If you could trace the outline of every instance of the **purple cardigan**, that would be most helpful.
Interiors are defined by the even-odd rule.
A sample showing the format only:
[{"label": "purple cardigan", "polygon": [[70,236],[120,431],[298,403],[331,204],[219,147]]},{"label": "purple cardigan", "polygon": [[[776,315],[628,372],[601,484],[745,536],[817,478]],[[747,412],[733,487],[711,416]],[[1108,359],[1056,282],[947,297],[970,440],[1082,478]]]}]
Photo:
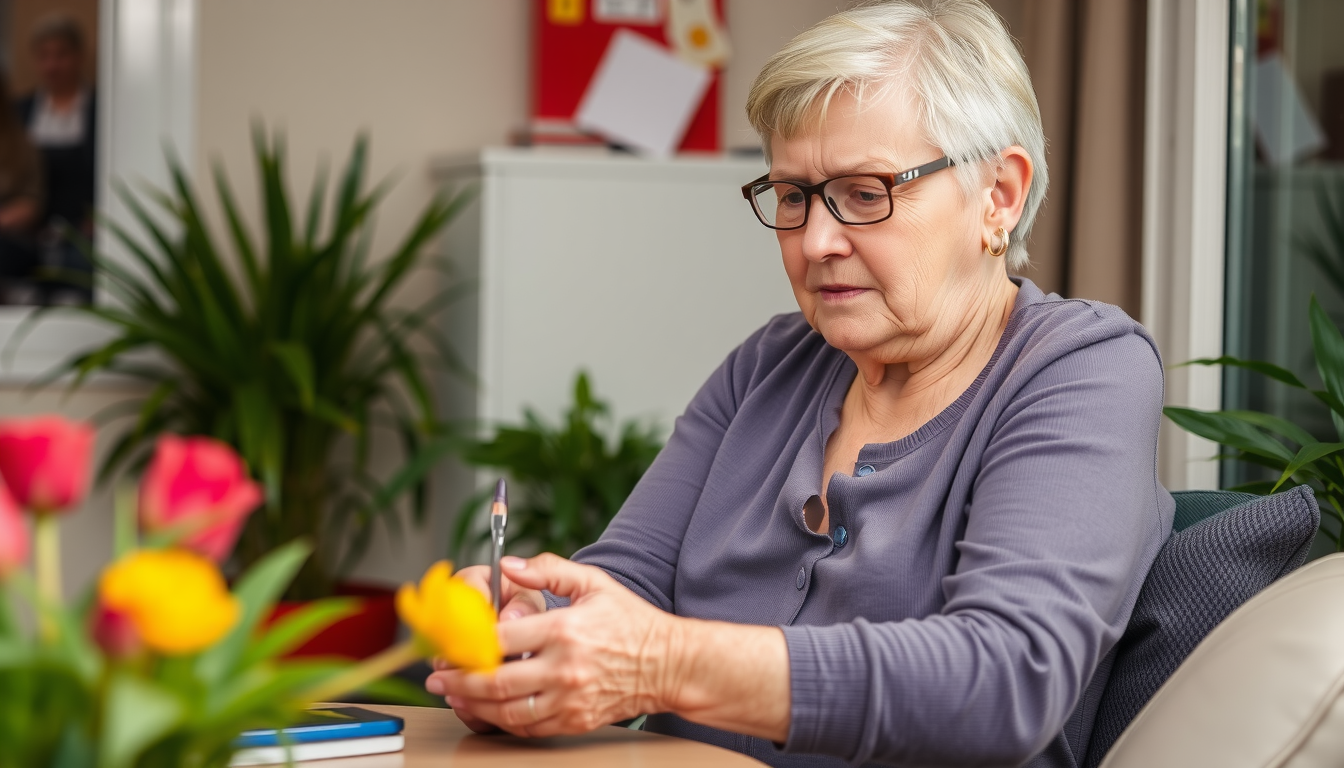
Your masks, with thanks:
[{"label": "purple cardigan", "polygon": [[1164,382],[1158,352],[1145,330],[1114,306],[1045,295],[1027,279],[1013,278],[1021,286],[1014,311],[992,359],[965,393],[917,432],[892,443],[865,445],[851,475],[835,474],[829,483],[830,536],[811,532],[803,521],[803,504],[820,491],[823,451],[857,368],[795,314],[777,316],[729,356],[690,403],[661,454],[598,542],[576,553],[574,560],[601,567],[649,602],[676,615],[782,627],[789,648],[792,716],[786,745],[699,726],[668,714],[650,716],[647,729],[710,742],[780,766],[876,762],[906,765],[1077,765],[1083,754],[1114,646],[1125,627],[1146,571],[1172,527],[1173,500],[1156,479],[1156,452]]}]

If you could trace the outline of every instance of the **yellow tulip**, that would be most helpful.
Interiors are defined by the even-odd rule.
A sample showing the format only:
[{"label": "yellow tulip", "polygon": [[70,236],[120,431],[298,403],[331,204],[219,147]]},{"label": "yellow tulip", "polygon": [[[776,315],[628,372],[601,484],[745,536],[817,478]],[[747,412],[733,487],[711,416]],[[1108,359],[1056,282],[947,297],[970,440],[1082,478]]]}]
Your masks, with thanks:
[{"label": "yellow tulip", "polygon": [[99,593],[103,607],[127,616],[140,639],[150,649],[168,655],[190,654],[207,648],[223,637],[238,621],[240,610],[239,602],[228,592],[227,585],[213,562],[193,552],[179,549],[135,551],[108,567],[103,573],[99,583]]},{"label": "yellow tulip", "polygon": [[488,599],[460,578],[451,575],[451,564],[441,560],[428,570],[417,587],[408,583],[399,588],[396,599],[398,613],[421,641],[431,647],[434,653],[456,667],[473,671],[489,671],[498,667],[503,657],[496,632],[496,617]]}]

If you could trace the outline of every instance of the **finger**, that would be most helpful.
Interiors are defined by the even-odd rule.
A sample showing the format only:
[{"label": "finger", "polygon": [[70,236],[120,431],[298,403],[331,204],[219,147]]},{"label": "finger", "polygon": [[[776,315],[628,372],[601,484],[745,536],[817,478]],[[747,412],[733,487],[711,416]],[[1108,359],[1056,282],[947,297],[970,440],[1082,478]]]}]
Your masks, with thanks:
[{"label": "finger", "polygon": [[490,597],[490,570],[488,566],[471,566],[460,570],[455,574],[471,586],[480,591],[488,597]]},{"label": "finger", "polygon": [[459,720],[471,730],[476,733],[483,734],[498,732],[500,729],[495,725],[477,716],[466,707],[465,702],[458,702],[461,706],[453,706],[451,701],[446,700]]},{"label": "finger", "polygon": [[[462,701],[463,708],[469,710],[473,716],[489,722],[515,735],[526,736],[539,735],[539,728],[546,727],[554,733],[554,723],[547,723],[558,710],[556,695],[551,693],[534,693],[503,701],[485,701],[466,699]],[[529,706],[529,697],[533,702]]]},{"label": "finger", "polygon": [[500,621],[509,621],[531,615],[535,615],[541,611],[536,603],[530,599],[530,595],[520,594],[511,599],[501,612]]},{"label": "finger", "polygon": [[462,670],[449,670],[433,673],[425,685],[430,688],[430,679],[438,684],[441,695],[451,698],[458,697],[473,700],[505,701],[541,690],[547,678],[547,663],[535,657],[531,659],[511,662],[488,674],[466,672]]},{"label": "finger", "polygon": [[566,611],[553,611],[530,616],[499,624],[497,628],[497,634],[503,651],[506,656],[519,656],[525,653],[539,654],[558,633],[557,626],[569,620]]},{"label": "finger", "polygon": [[577,564],[549,552],[526,560],[510,556],[501,559],[501,569],[517,585],[536,590],[547,590],[556,595],[564,597],[576,597],[587,591],[591,591],[603,572],[596,568]]}]

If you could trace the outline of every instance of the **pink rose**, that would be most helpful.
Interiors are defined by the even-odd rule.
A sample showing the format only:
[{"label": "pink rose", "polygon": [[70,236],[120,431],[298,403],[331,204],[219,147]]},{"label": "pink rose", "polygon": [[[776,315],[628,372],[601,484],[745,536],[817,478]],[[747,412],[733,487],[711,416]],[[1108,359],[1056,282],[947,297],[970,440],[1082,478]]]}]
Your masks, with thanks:
[{"label": "pink rose", "polygon": [[86,494],[94,431],[88,424],[50,415],[24,419],[8,419],[0,421],[0,474],[16,502],[22,507],[40,514],[66,511],[80,504]]},{"label": "pink rose", "polygon": [[179,544],[219,562],[228,556],[248,516],[264,498],[260,486],[249,478],[242,461],[228,444],[209,438],[165,435],[159,439],[153,459],[142,481],[140,491],[140,519],[144,529],[151,532],[176,529],[184,534]]},{"label": "pink rose", "polygon": [[22,565],[27,561],[29,550],[29,535],[20,511],[7,489],[0,485],[0,581]]}]

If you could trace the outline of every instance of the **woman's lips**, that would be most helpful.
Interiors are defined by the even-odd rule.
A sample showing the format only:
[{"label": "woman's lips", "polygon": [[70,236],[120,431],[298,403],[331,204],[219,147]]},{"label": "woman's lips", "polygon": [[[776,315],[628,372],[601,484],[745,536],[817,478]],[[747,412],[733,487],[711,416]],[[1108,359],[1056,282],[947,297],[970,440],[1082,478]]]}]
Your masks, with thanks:
[{"label": "woman's lips", "polygon": [[867,289],[859,287],[847,285],[824,285],[819,288],[819,292],[824,301],[831,302],[841,302],[854,298],[867,291]]}]

